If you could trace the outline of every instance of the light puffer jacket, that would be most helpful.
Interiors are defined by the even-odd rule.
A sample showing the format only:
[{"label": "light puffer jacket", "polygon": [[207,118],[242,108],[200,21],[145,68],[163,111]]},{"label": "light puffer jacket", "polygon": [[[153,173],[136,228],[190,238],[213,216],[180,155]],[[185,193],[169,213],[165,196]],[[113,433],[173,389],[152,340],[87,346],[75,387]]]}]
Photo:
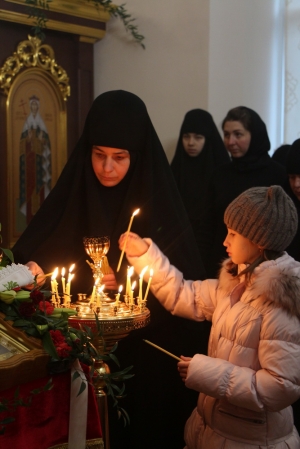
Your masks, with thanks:
[{"label": "light puffer jacket", "polygon": [[[276,260],[266,261],[256,268],[249,286],[245,287],[244,280],[231,275],[229,271],[232,266],[231,259],[225,261],[221,270],[219,280],[191,281],[184,280],[182,275],[168,260],[150,239],[145,239],[150,245],[148,252],[139,258],[133,257],[128,259],[138,273],[147,265],[155,270],[150,289],[168,311],[175,315],[199,321],[206,319],[212,321],[212,326],[208,351],[209,357],[198,353],[191,359],[185,386],[200,392],[198,405],[187,422],[185,430],[185,441],[188,449],[253,449],[258,448],[287,449],[300,449],[299,436],[293,424],[292,410],[290,405],[300,397],[300,264],[286,254]],[[194,354],[181,354],[188,357]]]}]

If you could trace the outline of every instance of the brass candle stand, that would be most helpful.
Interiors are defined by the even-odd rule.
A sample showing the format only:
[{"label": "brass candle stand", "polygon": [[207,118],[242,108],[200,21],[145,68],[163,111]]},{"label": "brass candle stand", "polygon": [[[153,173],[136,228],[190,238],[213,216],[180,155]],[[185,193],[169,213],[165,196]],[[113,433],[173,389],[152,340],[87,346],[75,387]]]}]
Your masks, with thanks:
[{"label": "brass candle stand", "polygon": [[[92,295],[88,299],[86,293],[78,294],[78,299],[75,303],[71,303],[70,307],[76,309],[77,315],[68,317],[69,325],[75,328],[80,328],[84,325],[90,327],[93,335],[93,344],[101,355],[109,352],[117,342],[126,337],[131,331],[145,327],[150,321],[150,312],[146,305],[146,301],[139,298],[133,298],[133,292],[123,295],[124,300],[120,300],[120,289],[114,300],[109,298],[105,292],[102,283],[103,275],[108,273],[106,265],[107,263],[106,255],[109,249],[110,241],[108,237],[84,237],[83,242],[86,253],[91,257],[93,263],[87,261],[92,270],[94,279],[94,286]],[[105,384],[104,375],[109,373],[109,366],[100,360],[95,362],[95,372],[93,381],[103,433],[103,438],[106,449],[110,449],[109,436],[109,429],[107,405],[107,396],[105,390]],[[101,335],[99,335],[98,328],[99,323],[101,327]]]}]

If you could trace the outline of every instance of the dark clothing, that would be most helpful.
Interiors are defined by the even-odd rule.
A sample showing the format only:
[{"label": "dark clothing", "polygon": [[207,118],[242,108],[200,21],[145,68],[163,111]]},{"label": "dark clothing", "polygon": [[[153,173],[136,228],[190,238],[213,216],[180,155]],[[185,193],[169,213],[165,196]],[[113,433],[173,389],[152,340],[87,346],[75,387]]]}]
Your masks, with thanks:
[{"label": "dark clothing", "polygon": [[[126,231],[132,212],[140,207],[140,212],[133,222],[132,231],[153,238],[173,263],[181,269],[189,279],[205,278],[205,272],[196,245],[195,239],[166,157],[143,102],[135,95],[122,91],[111,91],[103,94],[96,98],[87,117],[83,133],[67,163],[57,183],[13,249],[16,261],[24,263],[33,259],[47,271],[52,271],[55,266],[67,266],[75,262],[75,276],[72,282],[72,293],[91,293],[93,279],[82,242],[84,236],[110,236],[108,262],[115,272],[120,254],[118,240],[121,234]],[[115,408],[110,411],[111,449],[182,448],[184,424],[194,405],[198,393],[186,389],[177,372],[175,360],[163,354],[159,354],[142,341],[144,337],[175,354],[191,356],[197,352],[206,353],[209,328],[206,323],[194,323],[188,320],[174,317],[163,308],[153,295],[149,294],[147,304],[151,312],[151,323],[146,328],[134,331],[120,343],[116,353],[122,368],[132,365],[135,377],[126,383],[127,395],[126,404],[121,403],[130,415],[131,425],[124,429],[122,420],[117,421]],[[122,181],[114,187],[105,187],[96,179],[91,162],[91,150],[93,145],[125,149],[130,152],[130,168]],[[127,264],[124,257],[119,274],[115,273],[118,285],[125,285]]]},{"label": "dark clothing", "polygon": [[272,154],[272,159],[277,162],[286,167],[286,163],[290,148],[291,148],[291,145],[287,144],[283,144],[285,145],[282,145],[274,151],[273,156]]},{"label": "dark clothing", "polygon": [[297,210],[298,218],[298,229],[296,234],[293,240],[286,250],[290,256],[291,256],[296,260],[300,262],[300,202],[291,189],[288,180],[285,186],[285,188],[286,193],[287,193],[293,201]]},{"label": "dark clothing", "polygon": [[206,203],[199,220],[196,238],[202,259],[205,263],[205,267],[209,278],[214,278],[217,276],[221,263],[227,256],[223,243],[227,234],[227,229],[224,223],[224,212],[229,203],[245,190],[252,187],[261,186],[280,185],[283,187],[286,179],[286,175],[284,167],[272,160],[268,153],[270,145],[265,125],[259,116],[253,111],[247,108],[251,115],[251,140],[249,148],[245,156],[238,158],[233,158],[231,162],[223,165],[215,169],[210,181]]},{"label": "dark clothing", "polygon": [[[192,225],[194,227],[200,211],[204,206],[209,180],[214,169],[220,165],[230,161],[229,156],[222,139],[210,113],[200,109],[195,109],[186,113],[181,128],[174,157],[171,163],[171,167],[180,193]],[[188,133],[193,133],[201,135],[205,137],[204,147],[198,156],[192,157],[185,151],[182,140],[183,135]]]}]

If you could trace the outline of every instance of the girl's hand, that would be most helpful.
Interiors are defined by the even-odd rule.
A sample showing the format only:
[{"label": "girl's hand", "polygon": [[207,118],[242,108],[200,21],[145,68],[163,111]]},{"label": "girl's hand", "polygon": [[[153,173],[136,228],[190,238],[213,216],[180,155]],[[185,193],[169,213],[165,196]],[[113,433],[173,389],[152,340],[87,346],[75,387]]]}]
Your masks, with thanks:
[{"label": "girl's hand", "polygon": [[130,257],[137,257],[141,256],[146,253],[149,247],[145,240],[144,241],[141,237],[134,233],[129,232],[129,233],[125,232],[127,233],[122,234],[119,240],[119,247],[122,251],[126,241],[125,251],[126,255]]},{"label": "girl's hand", "polygon": [[115,276],[115,275],[111,267],[109,267],[110,274],[104,274],[101,283],[105,285],[105,289],[110,290],[118,290],[117,282]]},{"label": "girl's hand", "polygon": [[[42,286],[44,283],[46,279],[44,275],[44,271],[42,269],[37,263],[33,261],[30,261],[25,264],[29,269],[32,273],[35,278],[36,276],[36,284],[38,286]],[[35,285],[33,284],[25,286],[26,289],[31,290]]]},{"label": "girl's hand", "polygon": [[181,356],[179,357],[183,360],[179,362],[178,361],[177,365],[180,377],[181,377],[184,383],[186,380],[188,370],[190,362],[192,359],[193,358]]}]

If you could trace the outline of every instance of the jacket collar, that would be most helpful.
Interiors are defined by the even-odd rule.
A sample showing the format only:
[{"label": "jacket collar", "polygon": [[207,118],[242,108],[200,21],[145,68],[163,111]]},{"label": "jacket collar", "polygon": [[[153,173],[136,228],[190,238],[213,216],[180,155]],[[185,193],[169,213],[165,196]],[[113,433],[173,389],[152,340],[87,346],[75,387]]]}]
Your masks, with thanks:
[{"label": "jacket collar", "polygon": [[[253,299],[261,297],[266,301],[289,312],[291,315],[296,316],[300,319],[300,263],[296,261],[285,252],[282,256],[275,260],[265,261],[256,268],[251,278],[251,281],[247,288]],[[220,272],[218,289],[223,290],[226,295],[230,295],[235,286],[240,283],[242,279],[231,274],[231,271],[234,265],[230,259],[226,259],[223,263]]]}]

